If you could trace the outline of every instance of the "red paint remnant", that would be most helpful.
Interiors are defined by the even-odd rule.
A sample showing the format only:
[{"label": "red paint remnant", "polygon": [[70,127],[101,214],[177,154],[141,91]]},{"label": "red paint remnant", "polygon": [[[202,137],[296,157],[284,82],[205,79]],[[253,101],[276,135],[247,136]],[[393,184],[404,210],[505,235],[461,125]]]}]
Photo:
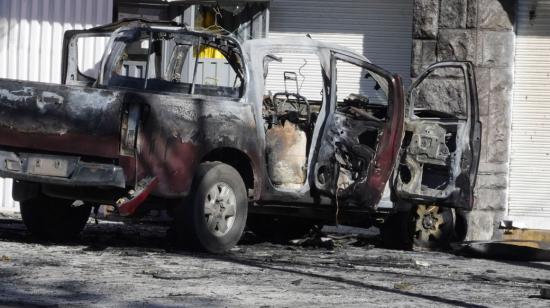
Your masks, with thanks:
[{"label": "red paint remnant", "polygon": [[385,188],[386,183],[391,175],[399,151],[404,129],[403,125],[404,119],[404,96],[401,85],[401,78],[396,74],[393,79],[394,87],[394,96],[392,101],[394,102],[391,106],[391,110],[390,121],[387,121],[383,131],[382,137],[379,143],[379,147],[368,174],[368,185],[364,199],[374,204],[378,203]]},{"label": "red paint remnant", "polygon": [[93,152],[93,156],[111,158],[119,156],[119,138],[118,133],[110,136],[99,136],[90,134],[86,135],[82,134],[73,134],[69,133],[62,135],[50,135],[42,133],[29,133],[21,132],[11,129],[0,127],[0,144],[7,146],[11,146],[21,148],[32,148],[55,152],[75,154],[89,155]]},{"label": "red paint remnant", "polygon": [[189,142],[182,143],[174,139],[167,142],[167,138],[163,137],[158,134],[155,134],[150,137],[145,135],[140,136],[140,150],[138,156],[138,179],[148,176],[155,175],[159,180],[159,184],[155,191],[162,195],[179,196],[188,192],[192,182],[197,163],[196,158],[199,147]]},{"label": "red paint remnant", "polygon": [[150,194],[155,188],[159,182],[158,177],[154,177],[141,191],[134,193],[134,197],[130,199],[124,198],[120,199],[120,204],[117,200],[118,209],[118,213],[119,212],[121,216],[129,216],[133,214],[137,209],[147,198]]}]

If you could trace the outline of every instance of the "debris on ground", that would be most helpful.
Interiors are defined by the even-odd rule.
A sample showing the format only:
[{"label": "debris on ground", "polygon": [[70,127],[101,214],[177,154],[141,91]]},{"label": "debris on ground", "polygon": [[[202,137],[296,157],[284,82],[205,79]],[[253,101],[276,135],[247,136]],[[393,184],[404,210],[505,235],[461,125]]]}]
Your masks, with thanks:
[{"label": "debris on ground", "polygon": [[304,238],[300,239],[295,239],[290,241],[291,244],[297,246],[313,248],[321,248],[330,249],[328,250],[334,249],[334,240],[329,237],[318,236],[318,234],[313,234],[315,235]]},{"label": "debris on ground", "polygon": [[466,257],[501,260],[522,261],[539,261],[546,262],[550,261],[550,245],[542,242],[534,241],[508,240],[510,241],[492,241],[466,242],[459,244],[452,245],[455,254]]},{"label": "debris on ground", "polygon": [[513,262],[464,258],[443,252],[407,251],[390,250],[371,247],[374,238],[368,246],[358,247],[352,245],[354,237],[338,233],[321,233],[317,238],[329,238],[335,247],[329,250],[319,245],[315,247],[259,241],[241,242],[236,249],[224,255],[213,255],[184,251],[175,251],[166,246],[166,227],[161,225],[125,224],[100,220],[98,225],[89,224],[78,241],[65,244],[54,244],[30,239],[20,220],[0,223],[0,257],[7,256],[10,262],[0,262],[0,306],[62,306],[103,307],[107,306],[210,307],[308,307],[312,306],[367,307],[375,306],[424,307],[548,307],[549,300],[544,298],[542,289],[550,288],[550,262]]},{"label": "debris on ground", "polygon": [[180,275],[178,275],[174,273],[158,272],[160,273],[154,273],[153,272],[152,277],[157,279],[172,280],[181,280],[184,278]]},{"label": "debris on ground", "polygon": [[184,276],[168,271],[145,271],[145,270],[141,273],[145,275],[149,275],[152,277],[156,279],[171,280],[182,280]]},{"label": "debris on ground", "polygon": [[415,260],[415,265],[419,267],[429,267],[430,265],[430,263],[426,261]]},{"label": "debris on ground", "polygon": [[394,284],[394,289],[402,290],[404,291],[408,291],[413,289],[413,285],[407,282],[399,282]]}]

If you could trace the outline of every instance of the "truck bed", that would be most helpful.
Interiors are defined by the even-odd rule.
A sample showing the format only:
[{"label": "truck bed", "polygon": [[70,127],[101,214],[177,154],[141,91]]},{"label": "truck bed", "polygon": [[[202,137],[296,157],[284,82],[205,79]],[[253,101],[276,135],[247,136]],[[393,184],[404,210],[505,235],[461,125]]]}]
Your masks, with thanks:
[{"label": "truck bed", "polygon": [[0,79],[0,148],[12,147],[29,151],[43,151],[86,155],[111,158],[118,156],[119,148],[122,102],[122,95],[118,92],[87,87],[71,86],[5,79]]}]

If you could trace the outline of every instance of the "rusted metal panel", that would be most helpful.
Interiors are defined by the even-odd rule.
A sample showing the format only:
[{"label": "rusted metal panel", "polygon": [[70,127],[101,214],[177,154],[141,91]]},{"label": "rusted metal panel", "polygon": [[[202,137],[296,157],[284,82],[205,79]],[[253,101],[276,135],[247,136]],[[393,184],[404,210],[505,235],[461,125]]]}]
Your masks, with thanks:
[{"label": "rusted metal panel", "polygon": [[[7,78],[36,81],[59,83],[61,76],[60,68],[63,33],[70,29],[83,29],[107,23],[112,21],[113,0],[0,0],[0,78]],[[99,39],[86,42],[81,51],[82,67],[91,66],[100,59],[103,52],[104,42]],[[18,210],[18,206],[11,198],[11,180],[0,180],[0,210]]]},{"label": "rusted metal panel", "polygon": [[175,196],[184,194],[188,192],[196,167],[204,155],[215,149],[222,148],[231,148],[244,151],[252,161],[255,166],[259,165],[257,138],[253,111],[251,106],[240,101],[228,100],[223,98],[215,99],[211,97],[207,100],[180,95],[144,94],[140,97],[151,107],[144,117],[138,137],[138,178],[153,174],[159,178],[159,184],[155,192],[164,196]]},{"label": "rusted metal panel", "polygon": [[0,101],[3,109],[0,115],[0,141],[3,145],[27,148],[37,148],[43,150],[113,158],[119,155],[120,119],[123,95],[121,92],[90,88],[11,80],[3,79],[0,94]]},{"label": "rusted metal panel", "polygon": [[[121,159],[124,154],[120,152],[119,139],[121,129],[120,119],[126,104],[135,104],[148,107],[141,120],[142,124],[137,140],[138,152],[137,157],[138,179],[152,175],[157,175],[160,181],[156,193],[165,196],[179,196],[188,192],[196,165],[201,159],[203,155],[216,148],[228,147],[243,150],[253,156],[258,152],[255,136],[255,124],[251,106],[241,102],[222,98],[205,100],[181,95],[167,95],[148,93],[137,95],[133,92],[104,90],[95,88],[28,82],[23,83],[6,79],[2,81],[3,88],[0,92],[0,102],[4,109],[0,116],[0,144],[18,148],[33,149],[115,159]],[[119,163],[125,167],[127,181],[132,182],[135,178],[135,162],[133,157],[129,157]],[[44,93],[58,98],[57,100],[44,102]]]}]

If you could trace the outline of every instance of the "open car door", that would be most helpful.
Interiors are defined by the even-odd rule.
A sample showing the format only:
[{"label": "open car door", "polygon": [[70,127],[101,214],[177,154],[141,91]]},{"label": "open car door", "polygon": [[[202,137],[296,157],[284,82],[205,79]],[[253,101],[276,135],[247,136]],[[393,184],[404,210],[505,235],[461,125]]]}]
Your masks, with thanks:
[{"label": "open car door", "polygon": [[402,151],[398,168],[394,174],[393,191],[398,200],[416,204],[435,204],[439,206],[469,209],[473,207],[473,195],[480,154],[481,125],[479,118],[477,90],[473,66],[470,62],[443,62],[432,65],[413,84],[408,94],[407,115],[405,119],[405,135],[402,145]]},{"label": "open car door", "polygon": [[330,96],[325,111],[325,116],[316,153],[313,183],[316,189],[336,200],[344,200],[346,204],[372,208],[376,206],[393,171],[399,151],[403,130],[404,107],[403,86],[399,76],[393,76],[388,72],[368,62],[341,53],[333,52],[331,59]]}]

